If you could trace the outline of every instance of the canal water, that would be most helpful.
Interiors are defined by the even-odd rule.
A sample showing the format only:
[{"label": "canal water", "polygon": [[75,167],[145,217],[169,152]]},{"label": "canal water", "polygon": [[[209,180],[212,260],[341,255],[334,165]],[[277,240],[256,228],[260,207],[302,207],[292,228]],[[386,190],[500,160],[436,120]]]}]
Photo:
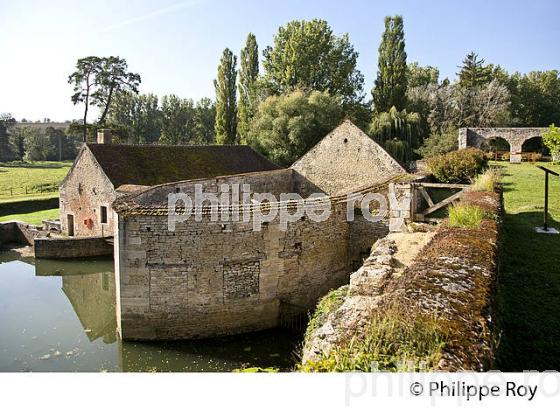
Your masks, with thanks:
[{"label": "canal water", "polygon": [[249,367],[274,367],[284,370],[293,369],[302,335],[280,329],[237,336],[195,341],[178,342],[138,343],[122,342],[116,337],[115,294],[113,260],[55,261],[21,257],[18,253],[11,251],[0,252],[0,372],[37,371],[41,372],[62,371],[66,372],[165,371],[228,371]]}]

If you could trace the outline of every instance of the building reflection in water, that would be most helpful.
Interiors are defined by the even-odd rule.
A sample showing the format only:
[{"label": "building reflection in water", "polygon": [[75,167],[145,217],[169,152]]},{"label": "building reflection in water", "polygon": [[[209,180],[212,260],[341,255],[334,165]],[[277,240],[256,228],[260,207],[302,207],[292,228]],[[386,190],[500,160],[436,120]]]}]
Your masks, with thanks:
[{"label": "building reflection in water", "polygon": [[100,338],[108,345],[117,341],[116,332],[116,312],[115,308],[116,300],[113,266],[112,260],[77,261],[35,259],[36,276],[62,276],[62,290],[70,302],[89,340],[94,341]]}]

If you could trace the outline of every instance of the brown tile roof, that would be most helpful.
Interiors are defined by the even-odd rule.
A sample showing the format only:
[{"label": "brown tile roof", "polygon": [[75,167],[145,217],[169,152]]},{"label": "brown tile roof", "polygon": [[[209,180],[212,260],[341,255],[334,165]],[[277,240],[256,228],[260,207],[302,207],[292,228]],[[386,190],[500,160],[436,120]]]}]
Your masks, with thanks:
[{"label": "brown tile roof", "polygon": [[238,145],[180,146],[145,145],[103,144],[86,144],[93,154],[107,176],[116,188],[124,184],[153,186],[170,182],[202,178],[210,178],[218,176],[270,170],[281,168],[259,154],[248,146]]}]

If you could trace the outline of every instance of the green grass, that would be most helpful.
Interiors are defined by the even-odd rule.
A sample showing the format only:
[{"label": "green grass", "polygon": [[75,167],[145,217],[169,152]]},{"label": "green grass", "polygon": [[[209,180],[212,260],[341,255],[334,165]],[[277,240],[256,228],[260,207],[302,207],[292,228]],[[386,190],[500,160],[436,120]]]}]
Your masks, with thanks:
[{"label": "green grass", "polygon": [[[498,347],[496,367],[501,370],[510,371],[560,369],[560,235],[537,234],[533,229],[543,224],[544,194],[544,172],[531,164],[510,164],[498,163],[503,173],[504,196],[505,210],[502,249],[504,262],[498,278],[496,304],[498,327],[501,331]],[[549,225],[560,230],[560,177],[550,176]],[[543,163],[544,166],[560,172],[560,166],[554,166],[549,163]]]},{"label": "green grass", "polygon": [[449,226],[454,227],[477,228],[479,227],[484,217],[484,211],[480,207],[468,204],[463,204],[459,203],[448,208],[449,218]]},{"label": "green grass", "polygon": [[37,161],[35,162],[22,162],[0,163],[0,203],[21,201],[25,200],[41,198],[58,197],[58,185],[65,177],[72,163],[68,161],[61,162],[51,161]]},{"label": "green grass", "polygon": [[436,318],[421,315],[416,312],[407,312],[397,307],[393,307],[373,315],[370,322],[369,327],[363,336],[356,336],[349,341],[338,346],[316,362],[312,361],[299,366],[298,370],[307,372],[358,371],[370,372],[375,370],[390,371],[430,370],[436,368],[442,356],[447,337]]},{"label": "green grass", "polygon": [[36,225],[40,225],[43,220],[50,219],[57,219],[59,216],[59,212],[58,208],[52,209],[38,211],[30,213],[18,214],[4,216],[0,216],[0,222],[10,221],[14,220]]}]

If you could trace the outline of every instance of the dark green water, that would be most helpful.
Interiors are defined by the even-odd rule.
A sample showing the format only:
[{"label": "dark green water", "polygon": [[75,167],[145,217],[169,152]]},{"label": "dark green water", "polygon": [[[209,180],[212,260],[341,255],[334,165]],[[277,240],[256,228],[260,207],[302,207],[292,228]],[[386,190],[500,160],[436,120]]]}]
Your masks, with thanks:
[{"label": "dark green water", "polygon": [[21,258],[15,252],[2,252],[0,256],[0,371],[37,371],[41,372],[62,371],[68,372],[131,371],[229,371],[243,367],[277,367],[284,370],[290,369],[297,358],[295,353],[302,336],[283,330],[274,330],[238,336],[196,341],[165,343],[134,343],[122,342],[116,338],[115,287],[112,260],[64,261],[52,261]]}]

